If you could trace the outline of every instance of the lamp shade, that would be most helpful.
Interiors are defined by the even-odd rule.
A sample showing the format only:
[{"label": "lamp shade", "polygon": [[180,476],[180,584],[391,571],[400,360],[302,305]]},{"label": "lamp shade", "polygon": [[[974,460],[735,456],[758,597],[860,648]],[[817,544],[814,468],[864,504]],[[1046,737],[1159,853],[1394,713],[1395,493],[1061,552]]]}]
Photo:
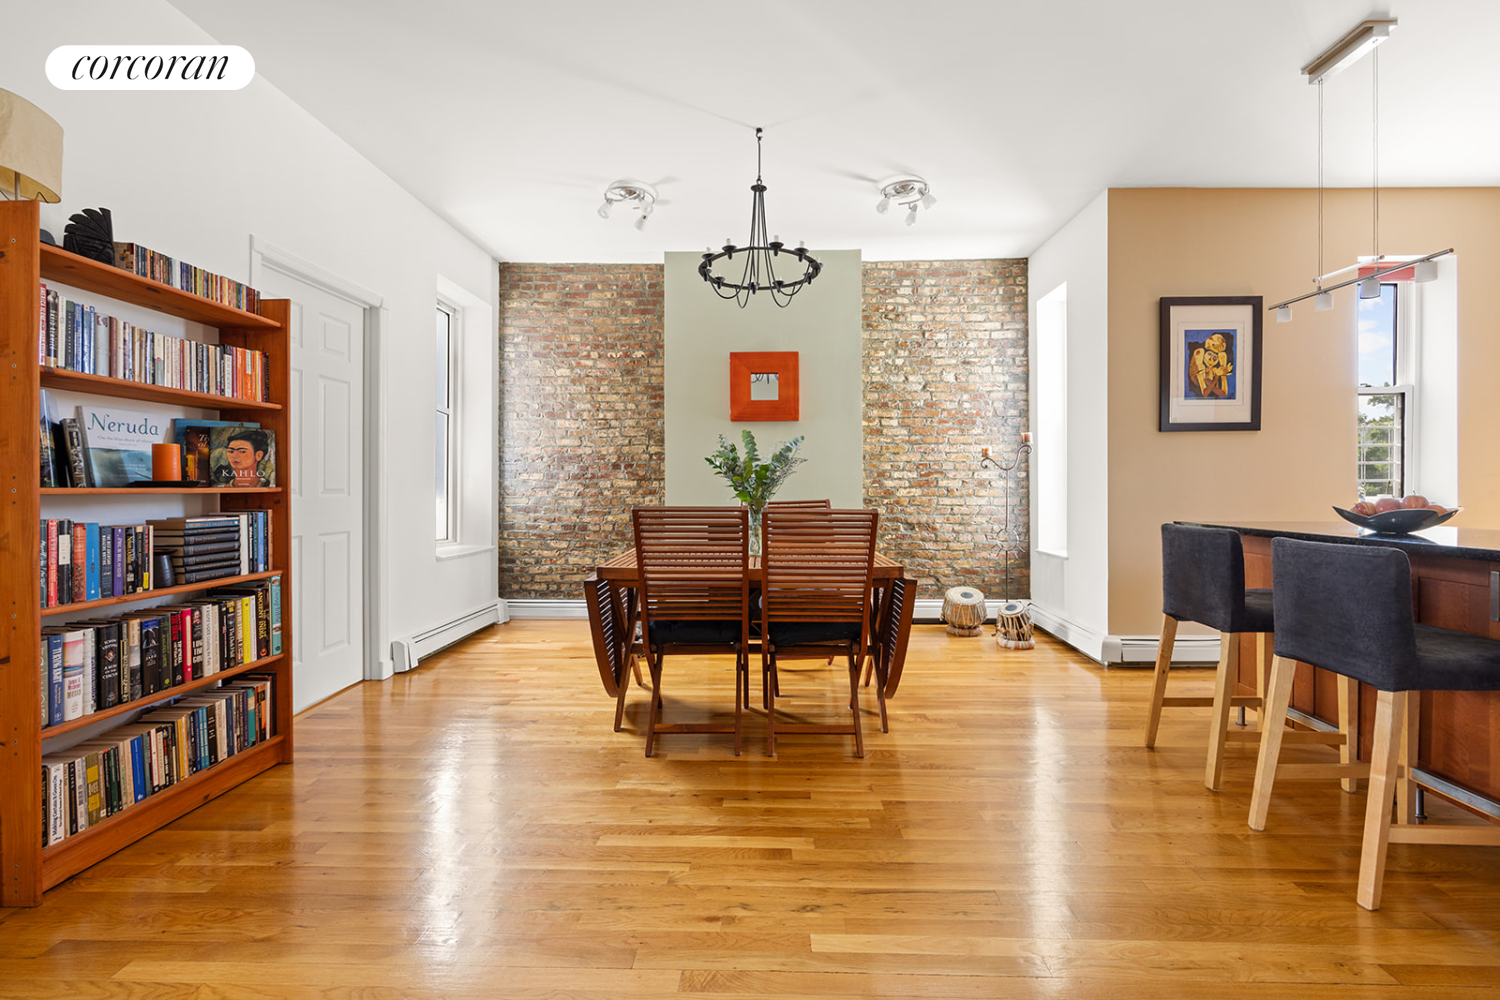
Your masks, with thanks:
[{"label": "lamp shade", "polygon": [[0,189],[17,193],[23,198],[54,202],[60,201],[63,146],[63,129],[56,121],[30,102],[6,90],[0,90]]}]

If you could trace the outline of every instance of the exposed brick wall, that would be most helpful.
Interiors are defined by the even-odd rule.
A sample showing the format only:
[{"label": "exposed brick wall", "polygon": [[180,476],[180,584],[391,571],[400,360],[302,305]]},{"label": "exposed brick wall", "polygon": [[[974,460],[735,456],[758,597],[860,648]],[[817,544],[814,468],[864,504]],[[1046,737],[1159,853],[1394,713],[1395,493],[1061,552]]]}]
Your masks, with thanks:
[{"label": "exposed brick wall", "polygon": [[[504,264],[500,266],[501,432],[500,590],[506,598],[578,598],[578,582],[588,567],[631,544],[630,507],[664,501],[663,269],[660,265]],[[920,597],[939,597],[950,585],[973,584],[998,599],[1004,586],[1000,536],[1002,484],[998,471],[977,469],[980,444],[998,447],[1007,461],[1028,422],[1025,259],[927,262],[870,262],[863,265],[864,502],[882,511],[881,550],[901,560],[920,581]],[[1024,458],[1011,479],[1010,505],[1011,596],[1029,594],[1029,467]]]},{"label": "exposed brick wall", "polygon": [[[1024,258],[956,261],[868,262],[863,265],[864,503],[881,511],[881,547],[919,580],[921,598],[940,598],[947,588],[961,584],[976,586],[992,598],[1029,595],[1029,463],[1023,458],[1012,475],[1009,494],[1009,533],[1002,544],[1002,473],[978,467],[980,445],[989,445],[1007,462],[1028,425],[1027,262]],[[1010,552],[1012,588],[1004,595],[1001,545]]]},{"label": "exposed brick wall", "polygon": [[589,264],[501,264],[500,269],[500,398],[501,418],[499,564],[501,598],[581,598],[580,583],[586,568],[631,545],[630,509],[637,504],[662,504],[665,493],[664,455],[663,266],[657,265]]}]

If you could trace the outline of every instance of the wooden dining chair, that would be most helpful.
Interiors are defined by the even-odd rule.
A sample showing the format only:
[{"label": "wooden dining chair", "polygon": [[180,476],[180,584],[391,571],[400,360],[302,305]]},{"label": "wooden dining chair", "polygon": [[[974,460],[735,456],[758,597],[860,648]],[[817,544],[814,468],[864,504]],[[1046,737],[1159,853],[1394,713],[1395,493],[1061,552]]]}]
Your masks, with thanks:
[{"label": "wooden dining chair", "polygon": [[[767,753],[775,756],[777,732],[853,735],[856,756],[864,757],[858,697],[859,677],[870,633],[871,583],[878,515],[874,510],[822,510],[804,509],[768,510],[764,513],[762,559],[762,660],[767,722]],[[777,723],[775,701],[779,693],[778,662],[797,657],[825,658],[832,652],[847,656],[850,723]]]},{"label": "wooden dining chair", "polygon": [[868,687],[873,677],[878,680],[876,687],[882,732],[889,732],[886,701],[897,691],[903,670],[913,617],[917,582],[911,578],[901,577],[890,581],[875,603],[876,614],[863,684]]},{"label": "wooden dining chair", "polygon": [[621,728],[624,704],[632,672],[637,684],[643,686],[634,643],[634,619],[629,612],[630,600],[608,580],[602,579],[596,574],[590,574],[584,582],[585,597],[595,658],[606,693],[617,700],[613,728],[617,733]]},{"label": "wooden dining chair", "polygon": [[[647,727],[645,755],[652,757],[657,733],[733,733],[736,756],[741,753],[741,717],[748,694],[749,632],[749,511],[742,507],[638,507],[632,512],[640,583],[644,648],[653,688]],[[735,656],[735,708],[733,725],[709,723],[660,724],[664,708],[662,689],[663,660],[668,653],[692,655],[728,652]]]}]

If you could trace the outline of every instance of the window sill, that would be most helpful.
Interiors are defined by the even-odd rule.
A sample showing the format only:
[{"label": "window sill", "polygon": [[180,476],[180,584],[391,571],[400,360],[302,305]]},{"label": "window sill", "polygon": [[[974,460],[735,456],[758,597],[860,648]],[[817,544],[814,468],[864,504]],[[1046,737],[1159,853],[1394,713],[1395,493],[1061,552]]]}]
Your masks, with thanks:
[{"label": "window sill", "polygon": [[1068,557],[1066,550],[1056,550],[1046,549],[1038,547],[1034,550],[1037,554],[1046,555],[1055,558],[1066,560]]},{"label": "window sill", "polygon": [[435,552],[437,561],[443,561],[496,551],[496,547],[492,545],[471,545],[440,543]]}]

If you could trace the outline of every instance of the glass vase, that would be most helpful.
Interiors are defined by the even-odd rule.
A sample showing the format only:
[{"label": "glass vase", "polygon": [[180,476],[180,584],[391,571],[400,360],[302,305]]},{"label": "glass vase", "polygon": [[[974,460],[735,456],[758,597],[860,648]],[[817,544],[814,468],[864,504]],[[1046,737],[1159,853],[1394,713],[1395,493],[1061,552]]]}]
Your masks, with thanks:
[{"label": "glass vase", "polygon": [[761,523],[764,506],[747,505],[749,509],[749,551],[752,556],[759,556],[761,552]]}]

